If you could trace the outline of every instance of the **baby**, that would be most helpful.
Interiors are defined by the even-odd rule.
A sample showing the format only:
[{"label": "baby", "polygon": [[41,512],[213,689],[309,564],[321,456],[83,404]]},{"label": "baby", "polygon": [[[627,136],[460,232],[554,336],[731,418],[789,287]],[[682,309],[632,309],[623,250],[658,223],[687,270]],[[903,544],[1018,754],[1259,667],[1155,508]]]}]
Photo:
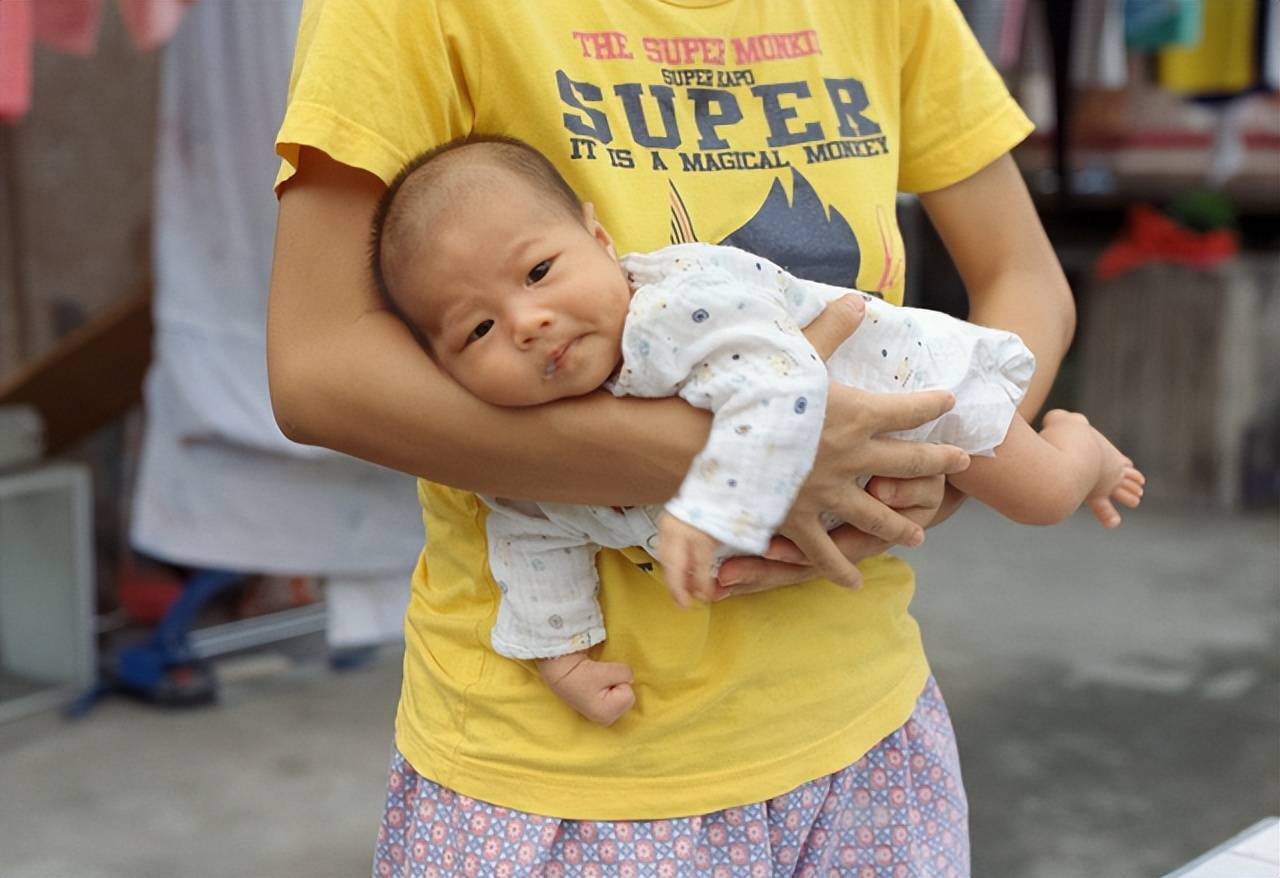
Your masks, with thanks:
[{"label": "baby", "polygon": [[799,279],[766,260],[733,248],[691,243],[617,258],[609,233],[545,158],[524,143],[498,137],[474,137],[444,145],[410,162],[388,189],[375,215],[371,267],[380,292],[445,372],[479,398],[500,406],[529,406],[606,389],[619,396],[677,396],[714,413],[711,434],[676,495],[661,509],[592,507],[486,498],[489,566],[502,598],[490,640],[497,653],[533,662],[551,689],[585,717],[607,726],[635,703],[629,666],[593,660],[586,650],[606,638],[593,559],[599,547],[644,547],[659,558],[670,594],[681,606],[712,596],[715,564],[732,554],[760,554],[784,519],[814,462],[830,379],[874,391],[951,390],[957,401],[952,411],[900,438],[954,444],[981,458],[951,480],[960,489],[1017,521],[1047,525],[1087,503],[1105,527],[1120,524],[1112,500],[1133,508],[1140,501],[1144,479],[1128,460],[1078,413],[1050,412],[1039,435],[1016,412],[1034,369],[1033,357],[1016,336],[929,311],[891,306],[864,292],[864,322],[824,365],[800,331],[827,306],[850,291]]}]

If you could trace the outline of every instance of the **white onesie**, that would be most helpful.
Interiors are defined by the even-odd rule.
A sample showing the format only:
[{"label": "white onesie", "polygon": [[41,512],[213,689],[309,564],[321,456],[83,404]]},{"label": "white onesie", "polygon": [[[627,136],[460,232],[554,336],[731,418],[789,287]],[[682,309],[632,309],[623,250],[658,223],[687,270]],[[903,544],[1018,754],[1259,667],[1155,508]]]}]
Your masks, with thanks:
[{"label": "white onesie", "polygon": [[[971,324],[934,311],[895,307],[865,292],[866,315],[859,329],[823,364],[800,331],[832,301],[851,291],[796,278],[767,260],[731,247],[684,243],[620,260],[634,291],[622,337],[623,366],[606,386],[617,396],[662,397],[676,395],[715,414],[709,439],[665,511],[721,541],[725,555],[761,553],[784,519],[813,464],[823,422],[829,379],[878,393],[946,388],[956,396],[956,406],[942,417],[894,437],[956,445],[971,454],[990,455],[1003,440],[1035,367],[1033,356],[1016,335]],[[550,657],[584,649],[605,638],[594,559],[597,549],[639,546],[655,554],[657,507],[620,509],[545,503],[518,503],[484,496],[491,509],[487,526],[490,568],[503,594],[491,640],[498,653],[517,658]]]}]

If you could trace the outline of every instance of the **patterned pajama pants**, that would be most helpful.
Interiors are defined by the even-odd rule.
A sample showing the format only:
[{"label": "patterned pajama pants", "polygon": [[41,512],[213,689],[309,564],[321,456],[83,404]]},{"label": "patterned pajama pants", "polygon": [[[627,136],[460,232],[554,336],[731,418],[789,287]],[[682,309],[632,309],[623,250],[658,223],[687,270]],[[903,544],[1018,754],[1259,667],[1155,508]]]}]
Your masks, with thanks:
[{"label": "patterned pajama pants", "polygon": [[851,766],[768,800],[699,816],[643,821],[597,821],[550,818],[502,808],[457,794],[417,774],[397,751],[392,758],[385,811],[378,835],[373,878],[445,878],[449,876],[516,878],[583,878],[613,876],[624,878],[758,878],[850,876],[854,878],[969,878],[967,807],[949,715],[935,682],[931,676],[909,720]]}]

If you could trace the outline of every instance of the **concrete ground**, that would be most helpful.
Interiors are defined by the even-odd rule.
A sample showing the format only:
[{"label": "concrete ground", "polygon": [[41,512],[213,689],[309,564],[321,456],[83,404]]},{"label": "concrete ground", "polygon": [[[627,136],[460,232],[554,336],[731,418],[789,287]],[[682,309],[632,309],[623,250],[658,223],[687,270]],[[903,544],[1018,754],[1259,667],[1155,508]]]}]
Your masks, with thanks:
[{"label": "concrete ground", "polygon": [[1012,525],[976,503],[959,519],[933,531],[915,562],[920,585],[916,606],[933,666],[953,713],[971,806],[974,876],[1003,878],[1154,878],[1280,810],[1280,529],[1275,516],[1229,517],[1164,514],[1151,509],[1129,514],[1120,531],[1104,532],[1085,513],[1050,531]]},{"label": "concrete ground", "polygon": [[[1141,511],[1116,533],[1102,532],[1084,515],[1050,531],[1019,528],[976,506],[937,530],[915,555],[920,583],[917,605],[934,667],[955,716],[973,815],[974,875],[989,878],[1146,878],[1159,876],[1280,808],[1280,535],[1277,516],[1223,517]],[[109,701],[79,724],[43,716],[0,727],[0,877],[11,878],[328,878],[367,875],[388,753],[399,669],[394,655],[361,670],[334,676],[317,661],[226,687],[222,706],[171,714],[122,700]]]}]

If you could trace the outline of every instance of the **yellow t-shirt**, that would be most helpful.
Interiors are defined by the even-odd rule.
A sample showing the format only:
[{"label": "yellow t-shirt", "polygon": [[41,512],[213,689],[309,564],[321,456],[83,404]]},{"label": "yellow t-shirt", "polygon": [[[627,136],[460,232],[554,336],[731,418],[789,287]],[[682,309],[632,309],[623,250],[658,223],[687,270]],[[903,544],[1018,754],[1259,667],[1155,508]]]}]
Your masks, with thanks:
[{"label": "yellow t-shirt", "polygon": [[[900,304],[904,256],[895,217],[895,193],[941,188],[975,172],[1022,140],[1031,127],[979,49],[951,0],[788,0],[636,0],[590,3],[477,0],[311,0],[304,9],[288,108],[278,140],[282,183],[291,175],[301,144],[389,180],[416,152],[472,131],[513,135],[544,151],[599,214],[623,253],[688,240],[730,243],[758,252],[805,278],[879,291]],[[499,593],[487,570],[483,506],[469,493],[420,482],[428,544],[413,576],[396,744],[418,772],[466,795],[518,809],[572,818],[639,819],[693,814],[764,799],[853,762],[907,718],[928,674],[917,625],[908,612],[914,581],[908,565],[886,554],[862,564],[866,587],[852,593],[822,581],[683,611],[675,607],[642,551],[604,552],[597,559],[608,637],[598,657],[630,663],[636,676],[637,707],[610,729],[583,721],[549,692],[529,665],[497,656],[488,647]]]}]

